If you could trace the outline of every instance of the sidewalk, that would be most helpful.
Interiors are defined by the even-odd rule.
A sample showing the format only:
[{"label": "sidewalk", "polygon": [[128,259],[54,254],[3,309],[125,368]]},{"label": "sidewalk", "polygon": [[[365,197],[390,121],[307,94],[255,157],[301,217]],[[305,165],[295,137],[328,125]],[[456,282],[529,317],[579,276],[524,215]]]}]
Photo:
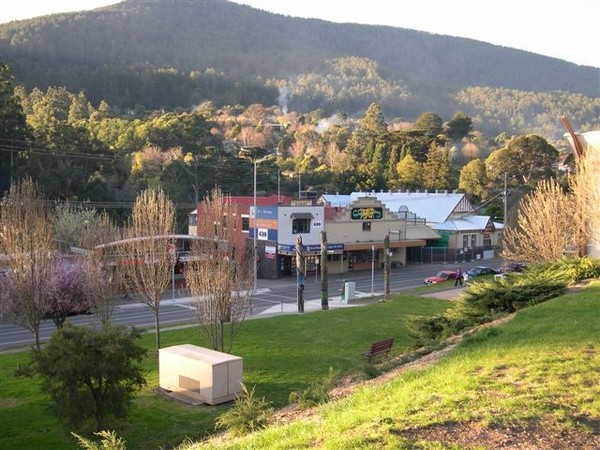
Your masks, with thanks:
[{"label": "sidewalk", "polygon": [[422,294],[423,297],[427,297],[434,298],[449,300],[457,300],[462,294],[467,285],[463,286],[459,286],[450,288],[452,289],[438,291],[431,293],[426,294]]},{"label": "sidewalk", "polygon": [[[379,298],[383,296],[383,292],[375,292],[372,298],[370,291],[369,293],[355,291],[355,297],[349,301],[341,299],[341,296],[333,296],[328,298],[328,306],[330,310],[334,309],[361,306],[367,304],[377,302]],[[266,317],[284,314],[289,314],[298,313],[297,303],[281,303],[283,304],[276,305],[261,311],[257,314],[253,314],[248,318]],[[304,300],[304,312],[318,311],[322,310],[321,299]]]}]

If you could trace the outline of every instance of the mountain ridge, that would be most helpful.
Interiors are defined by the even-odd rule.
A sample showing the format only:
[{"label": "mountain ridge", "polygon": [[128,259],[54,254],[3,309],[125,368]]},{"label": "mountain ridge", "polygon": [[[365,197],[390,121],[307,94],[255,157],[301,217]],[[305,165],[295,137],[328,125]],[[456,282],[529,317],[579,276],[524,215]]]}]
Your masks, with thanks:
[{"label": "mountain ridge", "polygon": [[[214,71],[235,82],[262,83],[269,79],[286,80],[301,74],[326,73],[328,60],[355,55],[376,62],[383,79],[403,82],[427,105],[460,89],[472,86],[515,89],[533,92],[565,91],[595,97],[600,95],[600,69],[575,64],[559,59],[470,39],[381,25],[339,24],[319,19],[298,18],[268,12],[224,0],[201,2],[126,0],[120,3],[84,12],[58,14],[0,25],[0,58],[13,67],[17,81],[28,87],[56,85],[62,81],[72,90],[90,90],[92,82],[76,76],[72,72],[105,70],[109,67],[118,67],[129,74],[162,68],[173,68],[185,73]],[[103,75],[107,84],[118,82],[118,76]]]}]

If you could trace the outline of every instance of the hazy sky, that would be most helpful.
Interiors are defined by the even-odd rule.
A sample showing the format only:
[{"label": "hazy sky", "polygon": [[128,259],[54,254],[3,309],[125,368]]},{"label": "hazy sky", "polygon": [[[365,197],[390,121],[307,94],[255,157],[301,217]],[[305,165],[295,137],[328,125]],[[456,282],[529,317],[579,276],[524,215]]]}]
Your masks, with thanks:
[{"label": "hazy sky", "polygon": [[[387,25],[447,35],[465,37],[508,47],[516,48],[581,64],[600,68],[600,0],[506,0],[493,2],[484,0],[236,0],[234,1],[268,11],[297,17],[318,18],[328,21]],[[54,13],[90,9],[118,2],[114,0],[3,0],[0,10],[0,23]],[[209,0],[180,0],[185,1],[213,1]]]}]

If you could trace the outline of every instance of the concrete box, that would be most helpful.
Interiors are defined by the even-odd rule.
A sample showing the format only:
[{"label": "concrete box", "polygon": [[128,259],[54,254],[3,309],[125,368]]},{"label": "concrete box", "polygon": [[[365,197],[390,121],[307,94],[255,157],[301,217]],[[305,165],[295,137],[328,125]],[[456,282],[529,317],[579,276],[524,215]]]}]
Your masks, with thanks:
[{"label": "concrete box", "polygon": [[165,348],[159,350],[159,385],[162,389],[167,390],[195,401],[200,401],[212,405],[221,403],[235,399],[242,391],[243,358],[189,344],[184,344]]},{"label": "concrete box", "polygon": [[346,282],[344,287],[345,291],[345,294],[344,299],[347,301],[354,299],[355,295],[355,282]]}]

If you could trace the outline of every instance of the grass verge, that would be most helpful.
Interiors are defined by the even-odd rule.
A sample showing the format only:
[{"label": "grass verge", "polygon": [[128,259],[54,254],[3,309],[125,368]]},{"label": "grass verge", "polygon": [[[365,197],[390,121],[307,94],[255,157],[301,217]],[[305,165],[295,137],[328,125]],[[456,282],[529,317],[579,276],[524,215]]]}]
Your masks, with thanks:
[{"label": "grass verge", "polygon": [[[519,311],[513,320],[498,328],[489,328],[465,339],[452,354],[433,366],[400,374],[391,381],[362,388],[349,397],[315,409],[314,414],[302,420],[272,427],[244,438],[192,446],[188,448],[220,448],[239,449],[258,448],[281,449],[300,448],[361,449],[402,448],[493,448],[494,444],[483,440],[495,430],[506,429],[513,438],[524,430],[533,439],[550,438],[549,446],[545,447],[540,443],[527,448],[594,448],[600,441],[600,285],[596,283],[579,293],[563,295],[545,303]],[[423,434],[416,438],[407,437],[415,430],[431,430],[436,427],[461,430],[481,430],[482,442],[469,440],[469,434],[455,436],[460,445],[441,441]],[[570,443],[562,444],[556,439],[575,439]]]}]

